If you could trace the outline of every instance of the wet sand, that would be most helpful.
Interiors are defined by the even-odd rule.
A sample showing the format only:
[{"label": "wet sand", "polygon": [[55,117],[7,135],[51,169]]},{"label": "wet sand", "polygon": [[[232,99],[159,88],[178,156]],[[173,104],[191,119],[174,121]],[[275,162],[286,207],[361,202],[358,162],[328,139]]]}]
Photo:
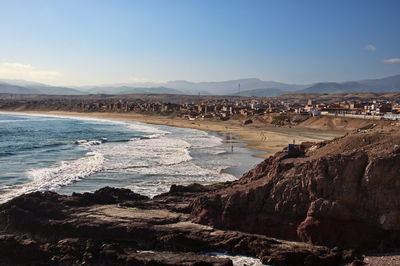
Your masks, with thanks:
[{"label": "wet sand", "polygon": [[230,133],[239,136],[240,140],[247,144],[246,148],[263,151],[263,153],[254,155],[255,157],[266,158],[285,147],[294,141],[298,143],[309,141],[316,142],[335,138],[344,135],[346,131],[318,130],[319,129],[276,127],[259,123],[255,123],[243,126],[239,120],[218,121],[198,120],[192,121],[182,118],[154,115],[146,115],[135,113],[105,113],[95,112],[87,113],[60,111],[24,111],[14,113],[18,113],[55,115],[75,117],[89,117],[106,119],[125,120],[135,121],[152,124],[189,128],[226,133]]}]

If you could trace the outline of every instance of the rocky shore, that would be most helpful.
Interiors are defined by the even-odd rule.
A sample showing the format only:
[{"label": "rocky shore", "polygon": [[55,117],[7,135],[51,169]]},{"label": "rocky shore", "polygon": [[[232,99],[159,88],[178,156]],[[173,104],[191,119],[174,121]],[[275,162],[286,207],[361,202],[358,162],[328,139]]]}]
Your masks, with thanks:
[{"label": "rocky shore", "polygon": [[[152,199],[139,195],[127,189],[104,188],[93,193],[75,194],[67,196],[49,192],[37,192],[18,197],[0,206],[0,224],[3,232],[0,238],[0,262],[4,264],[61,264],[116,265],[232,265],[232,260],[205,255],[206,252],[218,252],[259,257],[262,262],[277,265],[294,265],[301,263],[312,265],[334,265],[343,260],[352,260],[353,253],[306,244],[275,239],[260,235],[228,230],[221,230],[191,222],[191,203],[195,198],[217,191],[215,187],[206,187],[199,185],[192,185],[187,187],[173,186],[169,192]],[[141,252],[150,251],[155,252],[150,254]]]},{"label": "rocky shore", "polygon": [[398,128],[384,130],[361,130],[338,139],[317,144],[311,147],[310,151],[300,157],[292,157],[283,151],[267,159],[230,186],[195,200],[192,213],[194,221],[223,229],[237,230],[333,247],[354,248],[358,250],[384,249],[400,246],[400,136]]},{"label": "rocky shore", "polygon": [[400,175],[400,135],[397,129],[380,130],[362,130],[334,140],[312,145],[307,153],[290,156],[285,152],[281,152],[267,159],[235,182],[206,186],[194,184],[186,187],[173,185],[170,191],[151,199],[128,190],[106,187],[93,193],[75,194],[68,196],[50,192],[37,192],[20,196],[0,205],[0,265],[31,264],[66,265],[233,265],[230,259],[208,255],[212,252],[258,257],[263,264],[278,265],[336,265],[353,261],[361,263],[357,253],[372,250],[383,251],[400,245]]}]

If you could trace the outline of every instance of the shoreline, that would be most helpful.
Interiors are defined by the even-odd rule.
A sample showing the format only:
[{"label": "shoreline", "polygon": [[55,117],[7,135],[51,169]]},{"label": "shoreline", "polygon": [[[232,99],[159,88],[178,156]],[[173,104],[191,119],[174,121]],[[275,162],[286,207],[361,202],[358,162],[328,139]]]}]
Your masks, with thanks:
[{"label": "shoreline", "polygon": [[2,110],[0,113],[31,114],[91,118],[118,120],[134,121],[143,123],[195,129],[220,133],[230,133],[239,137],[239,141],[245,142],[245,148],[264,152],[252,154],[253,157],[262,158],[266,158],[283,149],[289,143],[293,143],[294,140],[296,143],[307,142],[318,142],[331,139],[342,136],[347,132],[345,131],[325,131],[314,129],[276,127],[259,123],[255,123],[243,126],[239,120],[218,121],[200,120],[192,121],[174,117],[151,115],[147,115],[135,113],[105,113],[95,112],[89,113],[62,111],[28,111]]},{"label": "shoreline", "polygon": [[[86,117],[45,113],[47,114],[14,112],[0,112],[2,115],[3,127],[18,130],[7,136],[12,136],[20,132],[19,126],[15,125],[12,120],[18,121],[27,119],[35,121],[33,129],[46,131],[59,124],[51,124],[50,128],[45,120],[67,121],[71,122],[61,122],[59,131],[67,142],[62,141],[63,145],[67,143],[78,148],[79,140],[94,141],[106,137],[112,146],[108,149],[96,149],[97,145],[93,145],[93,148],[85,148],[85,153],[76,152],[70,153],[73,149],[67,148],[67,157],[56,154],[57,157],[39,156],[47,159],[45,163],[29,160],[24,162],[24,166],[18,167],[5,168],[6,173],[21,177],[19,182],[21,186],[4,189],[0,196],[0,203],[3,203],[19,195],[39,190],[44,187],[49,190],[53,189],[64,195],[70,195],[75,192],[79,193],[96,191],[105,185],[111,185],[117,187],[126,187],[149,197],[155,196],[169,191],[171,184],[188,185],[195,182],[206,185],[237,180],[246,172],[262,161],[262,159],[251,156],[258,151],[245,148],[246,143],[239,140],[238,136],[225,133],[200,131],[184,128],[160,126],[125,120],[101,119],[93,117]],[[118,162],[125,161],[114,155],[114,144],[120,145],[119,140],[128,141],[143,136],[145,140],[147,135],[157,143],[155,145],[150,139],[149,144],[142,144],[151,149],[157,146],[161,148],[160,153],[163,157],[153,153],[145,155],[155,158],[161,158],[170,157],[173,164],[191,161],[196,167],[183,166],[183,170],[179,170],[175,167],[168,167],[169,163],[158,162],[162,170],[155,170],[148,173],[144,170],[133,171],[130,173],[123,170],[129,168],[127,164],[120,166]],[[118,156],[146,159],[143,155],[136,155],[133,151],[137,144],[133,141],[127,150],[124,146],[130,144],[123,144],[115,151]],[[169,138],[177,139],[177,149],[171,150],[178,153],[164,153],[163,144],[167,143]],[[126,174],[133,174],[133,180],[139,176],[144,180],[146,175],[150,175],[149,180],[155,178],[159,185],[151,181],[134,183],[127,182]],[[80,127],[86,128],[85,123],[95,123],[94,127],[89,126],[88,134],[80,135]],[[98,127],[103,128],[105,125],[110,128],[93,137]],[[188,153],[189,158],[181,161],[180,153],[181,149]],[[165,142],[157,142],[159,134],[165,136]],[[170,181],[162,181],[164,174],[172,176]],[[49,138],[49,143],[53,143],[53,136],[51,132],[45,139]],[[177,179],[183,174],[189,174],[181,182]],[[190,148],[185,147],[179,140],[187,141]],[[40,170],[34,175],[27,174],[31,170]],[[191,177],[191,173],[195,173],[199,170],[198,177]],[[234,151],[230,149],[232,140],[235,147]],[[46,181],[31,182],[33,178]],[[70,134],[70,130],[79,132],[79,134]],[[89,152],[97,156],[87,156]],[[85,169],[80,171],[74,171],[78,168]],[[152,165],[144,162],[143,168],[147,165]],[[138,144],[140,153],[142,145]],[[57,180],[53,184],[50,179]],[[61,125],[69,123],[67,127]],[[110,153],[104,150],[113,150]],[[95,157],[104,159],[91,159]],[[134,133],[137,129],[139,134]],[[169,144],[166,148],[168,152]],[[53,150],[61,150],[57,148]]]}]

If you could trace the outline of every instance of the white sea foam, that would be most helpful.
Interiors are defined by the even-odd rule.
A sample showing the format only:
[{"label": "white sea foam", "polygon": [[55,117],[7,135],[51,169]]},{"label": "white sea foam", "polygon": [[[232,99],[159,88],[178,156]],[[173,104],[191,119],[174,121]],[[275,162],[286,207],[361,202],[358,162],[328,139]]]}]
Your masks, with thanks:
[{"label": "white sea foam", "polygon": [[[201,254],[213,256],[221,258],[226,258],[231,259],[234,266],[260,266],[264,265],[259,259],[252,257],[237,255],[228,255],[224,253],[211,252],[209,253],[203,253]],[[145,250],[147,251],[136,251],[139,253],[152,254],[156,252],[149,250]]]},{"label": "white sea foam", "polygon": [[31,169],[27,174],[33,179],[28,183],[23,185],[1,188],[5,192],[0,195],[0,202],[24,193],[40,190],[56,190],[61,187],[86,178],[98,172],[103,172],[104,176],[111,175],[116,178],[120,173],[125,177],[133,176],[132,182],[128,185],[122,185],[132,189],[136,192],[151,196],[168,191],[172,184],[180,184],[185,185],[196,182],[206,184],[217,182],[231,181],[237,178],[221,171],[235,164],[226,159],[222,160],[217,156],[207,157],[204,161],[194,160],[191,155],[191,151],[201,149],[200,154],[220,155],[226,152],[224,148],[220,146],[223,140],[202,130],[171,128],[164,126],[149,125],[135,122],[90,118],[60,116],[48,115],[50,117],[85,120],[89,123],[99,124],[103,123],[121,125],[130,130],[145,133],[140,137],[134,138],[127,142],[107,142],[96,140],[85,140],[77,141],[77,147],[86,150],[93,151],[82,158],[70,161],[60,162],[47,168],[37,169]]},{"label": "white sea foam", "polygon": [[102,170],[104,162],[104,156],[100,153],[94,152],[90,152],[84,157],[70,161],[61,161],[58,165],[46,168],[34,169],[29,170],[27,174],[31,177],[31,181],[25,184],[7,187],[6,191],[0,195],[0,202],[3,202],[11,198],[27,193],[37,191],[54,191],[63,186],[73,183]]},{"label": "white sea foam", "polygon": [[[234,181],[237,178],[227,173],[221,173],[222,167],[211,169],[202,168],[191,162],[186,162],[175,166],[165,166],[137,168],[132,168],[127,170],[147,177],[140,181],[137,181],[125,187],[139,193],[152,197],[158,194],[168,191],[173,184],[188,185],[193,183],[208,184],[218,182]],[[150,177],[154,176],[154,178]]]},{"label": "white sea foam", "polygon": [[187,130],[187,134],[186,134],[181,138],[183,139],[190,143],[192,143],[192,148],[202,148],[213,147],[221,145],[223,141],[221,138],[211,135],[207,132],[194,129],[185,129]]},{"label": "white sea foam", "polygon": [[218,155],[227,153],[226,149],[221,147],[214,147],[216,148],[212,149],[209,153],[213,155]]},{"label": "white sea foam", "polygon": [[236,256],[229,255],[222,253],[209,253],[209,255],[212,255],[221,258],[226,258],[231,259],[234,266],[260,266],[265,265],[257,258],[245,256],[235,255]]},{"label": "white sea foam", "polygon": [[152,125],[134,121],[111,120],[107,119],[97,118],[75,117],[70,117],[64,116],[64,118],[68,118],[72,119],[83,120],[90,122],[88,123],[94,122],[99,123],[97,122],[112,124],[121,125],[134,131],[137,131],[147,133],[152,133],[157,134],[157,136],[161,135],[170,134],[170,132],[168,131],[159,129],[157,126]]},{"label": "white sea foam", "polygon": [[111,146],[103,145],[95,148],[96,150],[102,152],[107,158],[105,169],[117,171],[123,171],[127,169],[133,169],[137,167],[156,167],[162,165],[175,165],[192,159],[189,153],[190,144],[180,139],[165,137],[160,138],[140,139],[134,139],[125,143],[118,143]]},{"label": "white sea foam", "polygon": [[19,122],[22,120],[0,120],[0,123],[12,123]]}]

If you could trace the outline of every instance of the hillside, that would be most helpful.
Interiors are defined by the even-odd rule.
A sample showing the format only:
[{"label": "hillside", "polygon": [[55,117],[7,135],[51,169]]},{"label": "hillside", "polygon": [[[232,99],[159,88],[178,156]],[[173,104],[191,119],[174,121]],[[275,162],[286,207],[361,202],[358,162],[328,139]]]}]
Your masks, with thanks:
[{"label": "hillside", "polygon": [[164,87],[140,88],[133,87],[127,86],[120,86],[118,87],[96,87],[86,91],[86,93],[96,94],[100,93],[101,94],[119,95],[128,94],[183,94],[183,92],[178,90],[168,88]]},{"label": "hillside", "polygon": [[269,88],[279,89],[283,91],[294,91],[306,87],[303,85],[297,85],[271,81],[265,81],[255,78],[251,78],[247,79],[243,79],[212,82],[193,82],[182,80],[169,81],[160,83],[151,82],[119,84],[98,86],[90,88],[85,87],[77,88],[85,91],[89,91],[93,93],[111,93],[109,94],[117,93],[119,87],[141,88],[144,93],[148,93],[144,89],[158,88],[162,87],[163,88],[172,90],[174,94],[196,94],[225,95],[236,94],[238,90],[239,83],[242,91],[264,88],[271,89]]},{"label": "hillside", "polygon": [[280,89],[270,88],[263,88],[265,89],[260,89],[248,90],[240,92],[231,95],[240,96],[245,96],[264,97],[272,97],[281,95],[285,93],[286,92]]},{"label": "hillside", "polygon": [[239,96],[239,83],[240,85],[240,96],[263,97],[276,97],[287,93],[306,94],[311,94],[316,93],[321,94],[356,93],[369,92],[373,93],[392,92],[400,92],[400,75],[376,79],[371,79],[359,81],[340,82],[321,82],[310,85],[289,84],[280,82],[269,81],[265,81],[255,78],[242,79],[213,82],[191,82],[183,80],[179,80],[163,82],[146,82],[126,83],[95,86],[66,87],[58,86],[52,86],[40,83],[21,80],[0,80],[0,93],[27,94],[71,95],[92,94],[107,94],[111,95],[132,94],[159,94],[212,95],[232,95]]},{"label": "hillside", "polygon": [[306,128],[311,129],[326,130],[349,131],[371,126],[374,123],[377,127],[386,127],[391,125],[392,121],[382,120],[373,120],[373,121],[366,119],[361,119],[344,117],[322,116],[317,116],[315,117],[311,117],[306,120],[298,125],[297,128]]},{"label": "hillside", "polygon": [[0,93],[19,94],[36,94],[40,93],[40,91],[33,89],[31,89],[20,86],[13,85],[5,83],[0,83]]},{"label": "hillside", "polygon": [[372,88],[378,89],[379,88],[380,90],[389,92],[392,91],[400,91],[400,75],[394,75],[396,76],[392,76],[384,78],[378,79],[374,79],[359,81],[359,82]]},{"label": "hillside", "polygon": [[40,83],[26,81],[20,80],[0,80],[0,93],[24,94],[37,94],[60,95],[78,95],[83,94],[82,92],[71,88],[55,86],[52,86]]},{"label": "hillside", "polygon": [[353,82],[335,83],[337,82],[323,82],[315,84],[313,86],[297,91],[299,93],[327,93],[331,94],[338,93],[366,92],[400,92],[400,75],[396,75],[388,77],[379,79],[372,79]]},{"label": "hillside", "polygon": [[332,94],[339,93],[358,92],[362,92],[371,91],[372,88],[358,82],[347,82],[343,83],[329,82],[325,82],[321,83],[318,83],[308,88],[301,90],[295,92],[302,93],[327,93]]}]

